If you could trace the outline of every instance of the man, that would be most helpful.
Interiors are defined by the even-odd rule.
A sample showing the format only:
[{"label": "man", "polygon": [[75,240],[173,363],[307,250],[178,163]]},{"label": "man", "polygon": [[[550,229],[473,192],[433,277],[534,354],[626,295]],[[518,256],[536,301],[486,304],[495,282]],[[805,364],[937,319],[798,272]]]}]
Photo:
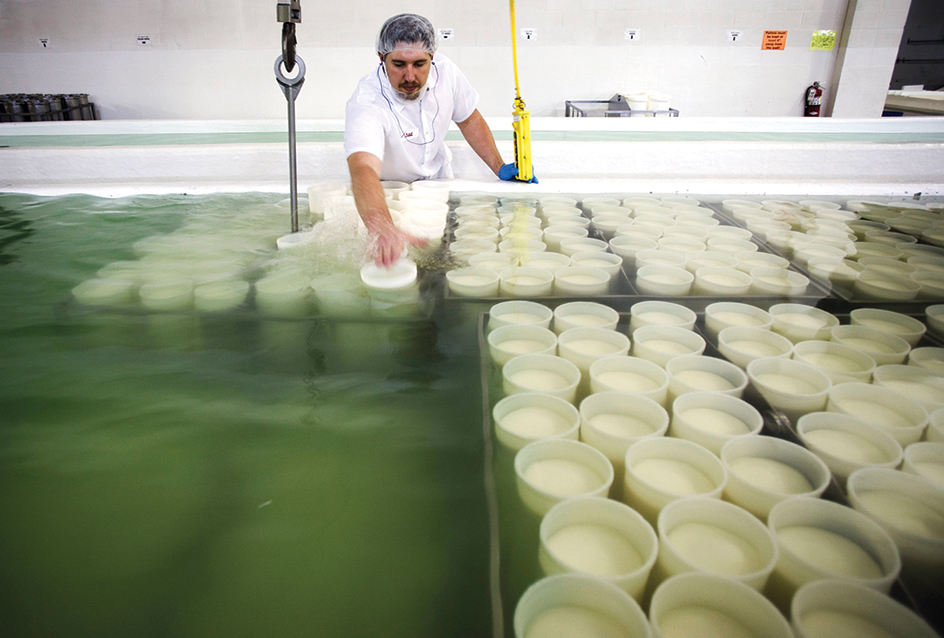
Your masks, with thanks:
[{"label": "man", "polygon": [[514,164],[504,164],[488,126],[476,107],[479,96],[455,64],[442,55],[436,55],[436,35],[432,24],[424,17],[414,14],[400,14],[387,20],[379,31],[376,43],[380,64],[377,69],[362,78],[346,106],[345,149],[357,209],[373,241],[375,258],[378,265],[391,266],[408,245],[425,243],[395,228],[385,201],[381,180],[412,182],[419,179],[452,178],[451,154],[444,141],[450,122],[456,122],[465,139],[476,153],[501,180],[513,180],[517,174]]}]

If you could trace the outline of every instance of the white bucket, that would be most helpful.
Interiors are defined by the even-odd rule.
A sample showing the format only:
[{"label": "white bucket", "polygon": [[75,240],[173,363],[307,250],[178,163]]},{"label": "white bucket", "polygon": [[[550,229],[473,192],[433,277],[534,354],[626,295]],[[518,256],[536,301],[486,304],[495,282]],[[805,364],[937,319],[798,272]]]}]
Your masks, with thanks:
[{"label": "white bucket", "polygon": [[582,496],[607,496],[614,477],[612,465],[602,453],[587,444],[567,439],[546,439],[530,443],[516,453],[514,463],[518,493],[523,503],[530,511],[543,517],[553,505],[565,500]]},{"label": "white bucket", "polygon": [[642,598],[650,572],[656,560],[658,549],[658,541],[652,526],[635,511],[623,504],[613,500],[597,497],[587,497],[567,500],[552,507],[542,520],[539,531],[540,544],[539,561],[545,574],[550,575],[573,572],[589,574],[617,586],[639,602]]},{"label": "white bucket", "polygon": [[562,399],[541,393],[519,393],[501,399],[493,409],[492,414],[495,425],[496,437],[507,448],[517,451],[533,441],[549,438],[563,438],[577,440],[582,418],[576,407]]}]

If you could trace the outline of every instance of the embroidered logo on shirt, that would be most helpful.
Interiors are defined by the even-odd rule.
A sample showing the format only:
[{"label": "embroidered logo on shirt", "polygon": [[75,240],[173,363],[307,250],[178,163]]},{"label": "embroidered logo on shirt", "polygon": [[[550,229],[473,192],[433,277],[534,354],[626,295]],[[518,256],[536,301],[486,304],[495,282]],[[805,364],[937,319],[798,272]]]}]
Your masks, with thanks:
[{"label": "embroidered logo on shirt", "polygon": [[412,131],[409,132],[405,132],[401,135],[401,139],[408,139],[414,136],[414,132]]}]

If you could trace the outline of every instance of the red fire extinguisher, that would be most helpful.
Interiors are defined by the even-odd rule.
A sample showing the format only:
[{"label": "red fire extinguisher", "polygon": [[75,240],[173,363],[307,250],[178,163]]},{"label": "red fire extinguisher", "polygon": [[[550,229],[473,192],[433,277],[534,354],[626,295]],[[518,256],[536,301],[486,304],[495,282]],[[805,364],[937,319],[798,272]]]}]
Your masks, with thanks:
[{"label": "red fire extinguisher", "polygon": [[805,109],[804,116],[809,117],[819,117],[823,91],[819,82],[815,82],[806,90]]}]

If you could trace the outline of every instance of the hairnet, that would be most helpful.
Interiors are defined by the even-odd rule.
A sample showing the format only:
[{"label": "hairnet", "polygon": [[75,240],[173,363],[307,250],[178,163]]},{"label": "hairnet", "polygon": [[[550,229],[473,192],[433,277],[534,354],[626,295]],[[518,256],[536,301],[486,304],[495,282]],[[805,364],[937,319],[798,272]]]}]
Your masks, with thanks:
[{"label": "hairnet", "polygon": [[383,56],[397,49],[417,49],[425,51],[432,56],[436,52],[437,43],[434,28],[430,21],[424,17],[416,14],[403,13],[389,18],[383,25],[378,34],[376,44],[377,51]]}]

